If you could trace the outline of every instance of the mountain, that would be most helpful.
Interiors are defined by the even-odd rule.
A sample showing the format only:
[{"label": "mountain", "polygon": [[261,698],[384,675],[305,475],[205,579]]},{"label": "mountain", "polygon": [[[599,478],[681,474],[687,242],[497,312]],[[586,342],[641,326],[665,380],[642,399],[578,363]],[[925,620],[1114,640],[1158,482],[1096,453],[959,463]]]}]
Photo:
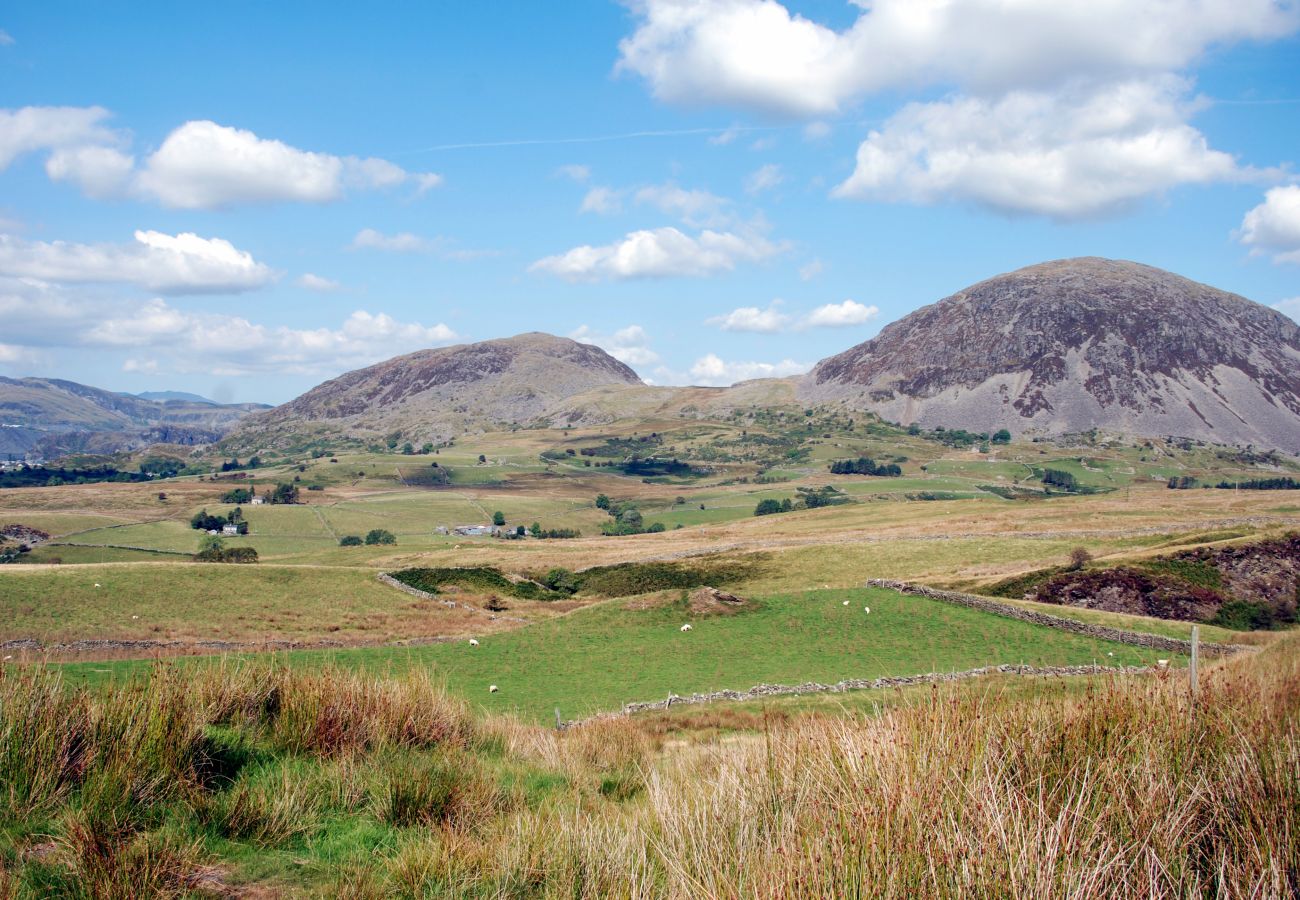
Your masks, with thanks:
[{"label": "mountain", "polygon": [[207,401],[168,400],[164,403],[58,379],[30,378],[15,379],[0,377],[0,454],[49,458],[72,452],[108,453],[136,449],[155,443],[204,444],[218,440],[241,418],[266,406],[255,404],[217,405]]},{"label": "mountain", "polygon": [[542,333],[528,333],[505,339],[419,351],[356,370],[326,382],[286,404],[247,419],[231,438],[231,446],[269,446],[314,435],[344,436],[363,439],[399,433],[404,441],[422,442],[442,440],[470,430],[536,423],[576,394],[602,387],[643,384],[634,371],[597,347]]},{"label": "mountain", "polygon": [[813,402],[839,402],[898,422],[982,431],[1006,428],[1014,433],[1052,435],[1096,429],[1148,436],[1175,435],[1226,444],[1251,443],[1295,453],[1300,451],[1300,326],[1279,312],[1237,296],[1137,262],[1079,258],[1042,263],[984,281],[916,311],[883,329],[875,338],[821,362],[800,382],[800,398]]},{"label": "mountain", "polygon": [[214,405],[218,405],[216,402],[200,395],[181,391],[147,391],[133,395],[142,399],[161,402],[174,401],[182,401]]}]

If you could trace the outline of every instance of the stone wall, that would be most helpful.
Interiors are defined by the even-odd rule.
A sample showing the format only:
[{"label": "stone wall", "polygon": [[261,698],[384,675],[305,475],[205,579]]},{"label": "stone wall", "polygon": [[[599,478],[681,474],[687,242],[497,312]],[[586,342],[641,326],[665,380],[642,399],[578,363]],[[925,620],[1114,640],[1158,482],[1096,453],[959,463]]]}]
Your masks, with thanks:
[{"label": "stone wall", "polygon": [[528,623],[526,619],[508,616],[500,616],[463,602],[453,601],[408,585],[385,573],[380,573],[377,577],[380,582],[410,595],[423,599],[439,603],[450,608],[456,608],[475,613],[487,614],[489,619],[515,622],[520,623]]},{"label": "stone wall", "polygon": [[913,686],[917,685],[946,683],[992,675],[1013,675],[1057,677],[1109,674],[1138,674],[1153,671],[1147,667],[1111,667],[1096,665],[1040,667],[1004,664],[954,672],[884,677],[869,680],[851,679],[829,684],[811,682],[795,685],[759,684],[745,691],[726,690],[682,696],[671,694],[664,700],[628,703],[619,711],[599,714],[582,720],[563,722],[560,727],[565,729],[596,721],[617,718],[648,711],[669,709],[674,706],[703,704],[721,701],[745,701],[777,696],[791,696]]},{"label": "stone wall", "polygon": [[[890,589],[902,593],[969,607],[993,614],[1114,642],[1180,653],[1191,653],[1191,641],[1117,629],[1051,615],[974,595],[937,589],[906,582],[883,579],[871,579],[866,586]],[[1226,656],[1237,652],[1257,649],[1249,646],[1220,644],[1201,641],[1200,652],[1208,656]]]}]

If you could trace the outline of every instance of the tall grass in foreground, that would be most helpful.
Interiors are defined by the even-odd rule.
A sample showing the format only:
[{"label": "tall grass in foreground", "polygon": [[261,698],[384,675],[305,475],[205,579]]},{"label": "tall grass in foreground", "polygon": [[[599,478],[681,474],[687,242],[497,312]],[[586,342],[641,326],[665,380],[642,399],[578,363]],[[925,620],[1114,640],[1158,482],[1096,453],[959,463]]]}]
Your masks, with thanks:
[{"label": "tall grass in foreground", "polygon": [[773,722],[755,734],[664,750],[636,719],[607,722],[557,733],[505,719],[480,720],[422,675],[385,679],[332,671],[298,674],[253,664],[184,671],[161,665],[146,678],[93,693],[71,689],[42,669],[0,668],[0,896],[120,897],[186,894],[225,856],[292,854],[308,864],[270,880],[307,895],[375,896],[898,897],[1077,897],[1294,896],[1300,893],[1300,640],[1297,633],[1258,654],[1210,668],[1193,715],[1183,675],[1097,679],[1084,691],[1012,697],[992,684],[936,688],[922,701],[867,716],[808,716]]}]

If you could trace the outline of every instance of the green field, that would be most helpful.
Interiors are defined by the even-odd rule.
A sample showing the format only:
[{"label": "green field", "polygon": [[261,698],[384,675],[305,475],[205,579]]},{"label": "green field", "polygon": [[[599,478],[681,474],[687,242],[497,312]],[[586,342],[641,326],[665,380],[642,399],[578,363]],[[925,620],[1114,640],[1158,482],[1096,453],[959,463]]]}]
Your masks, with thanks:
[{"label": "green field", "polygon": [[[1092,663],[1146,665],[1169,653],[1100,641],[948,604],[876,589],[813,591],[764,597],[751,609],[735,615],[692,618],[683,607],[672,602],[646,609],[629,609],[623,600],[606,602],[518,630],[484,638],[477,649],[461,642],[404,649],[377,648],[280,654],[279,659],[292,666],[329,664],[393,674],[419,669],[443,681],[452,693],[466,698],[485,713],[514,713],[537,723],[552,720],[557,705],[567,719],[620,708],[624,703],[724,689],[744,690],[762,682],[790,684],[968,669],[992,664],[1067,665]],[[141,662],[68,665],[68,672],[92,678],[139,669]],[[690,620],[694,630],[684,634],[679,627]]]}]

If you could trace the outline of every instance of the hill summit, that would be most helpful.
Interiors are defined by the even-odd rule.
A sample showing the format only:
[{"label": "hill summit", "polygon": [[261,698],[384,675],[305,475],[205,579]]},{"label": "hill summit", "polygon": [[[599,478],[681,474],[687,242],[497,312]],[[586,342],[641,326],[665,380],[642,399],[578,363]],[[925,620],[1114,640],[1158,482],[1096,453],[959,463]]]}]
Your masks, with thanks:
[{"label": "hill summit", "polygon": [[1042,263],[980,282],[890,324],[875,338],[819,363],[800,383],[800,396],[809,401],[838,401],[906,424],[1051,435],[1097,429],[1149,436],[1174,435],[1226,444],[1247,443],[1300,452],[1300,326],[1279,312],[1243,298],[1143,264],[1098,258],[1076,258]]},{"label": "hill summit", "polygon": [[599,386],[643,384],[634,371],[596,346],[535,331],[508,338],[414,352],[344,374],[322,384],[286,404],[249,419],[234,437],[235,443],[291,437],[318,429],[358,436],[399,432],[408,440],[437,440],[480,428],[523,425],[544,415],[570,397]]}]

